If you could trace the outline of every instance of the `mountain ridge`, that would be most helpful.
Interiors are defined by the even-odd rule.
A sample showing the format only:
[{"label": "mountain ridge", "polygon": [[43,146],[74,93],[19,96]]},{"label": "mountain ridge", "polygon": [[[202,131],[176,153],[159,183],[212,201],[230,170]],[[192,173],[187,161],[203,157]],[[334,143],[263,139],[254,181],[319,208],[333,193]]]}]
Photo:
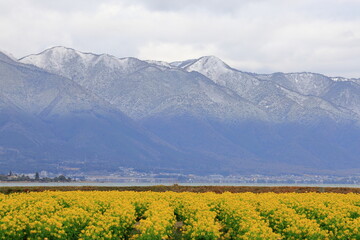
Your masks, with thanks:
[{"label": "mountain ridge", "polygon": [[[85,154],[95,154],[97,159],[91,166],[100,166],[102,162],[112,166],[131,166],[136,167],[153,165],[157,168],[164,166],[175,169],[187,169],[186,171],[241,173],[269,173],[309,171],[314,172],[335,171],[340,168],[350,170],[360,167],[356,157],[360,154],[359,138],[360,106],[360,87],[356,79],[334,78],[314,73],[283,73],[261,74],[244,72],[233,68],[215,56],[206,56],[194,59],[169,63],[151,60],[140,60],[136,58],[119,58],[106,54],[84,53],[67,47],[53,47],[40,53],[26,56],[17,61],[19,65],[8,73],[20,71],[22,67],[28,69],[37,69],[53,74],[54,78],[63,78],[65,82],[72,81],[75,85],[62,92],[70,98],[53,98],[38,116],[48,116],[48,112],[61,101],[72,110],[78,107],[80,112],[97,116],[87,125],[81,126],[82,118],[68,122],[67,128],[82,129],[83,133],[75,131],[71,141],[65,143],[79,145]],[[36,87],[36,94],[31,92],[31,88],[16,88],[10,93],[11,87],[5,91],[27,109],[36,106],[55,90],[51,86],[47,89],[44,80],[46,74],[39,73],[39,80],[35,77],[26,79]],[[98,120],[107,115],[107,109],[122,113],[134,124],[138,138],[132,138],[116,143],[125,128],[121,127],[121,119],[111,114],[104,118],[113,125]],[[96,128],[93,121],[113,129],[119,135],[110,137],[110,130],[106,130],[109,142],[105,144],[99,139],[101,128]],[[133,153],[122,153],[126,160],[121,161],[115,156],[121,152],[110,147],[113,143],[120,149],[126,144]],[[92,150],[87,147],[92,145],[91,139],[94,135],[103,150]],[[60,133],[65,123],[61,121],[56,121],[51,125]],[[6,81],[5,69],[0,69],[0,80]],[[15,81],[18,75],[10,76],[9,80]],[[75,90],[78,85],[85,95]],[[114,153],[109,155],[103,151],[108,151]],[[139,153],[146,151],[140,158]],[[60,116],[54,114],[55,120]]]},{"label": "mountain ridge", "polygon": [[[0,164],[5,168],[20,168],[23,172],[40,166],[45,170],[59,171],[59,165],[66,164],[62,167],[76,167],[80,161],[80,166],[86,169],[102,164],[102,169],[113,169],[112,163],[114,158],[129,168],[135,161],[139,167],[147,166],[149,161],[157,166],[160,161],[166,166],[162,159],[171,159],[176,160],[176,155],[183,154],[167,143],[166,144],[115,108],[111,104],[88,92],[76,83],[69,79],[43,70],[36,67],[15,62],[9,63],[0,63],[0,102],[4,102],[0,108],[2,115],[0,119],[0,139],[2,151],[0,155]],[[6,149],[15,149],[19,154],[11,161],[11,153]],[[100,154],[102,162],[97,162]],[[35,132],[31,129],[43,129]],[[172,151],[172,157],[167,153]],[[34,142],[30,139],[39,139]],[[19,160],[24,163],[19,165]],[[33,158],[39,158],[35,162]]]}]

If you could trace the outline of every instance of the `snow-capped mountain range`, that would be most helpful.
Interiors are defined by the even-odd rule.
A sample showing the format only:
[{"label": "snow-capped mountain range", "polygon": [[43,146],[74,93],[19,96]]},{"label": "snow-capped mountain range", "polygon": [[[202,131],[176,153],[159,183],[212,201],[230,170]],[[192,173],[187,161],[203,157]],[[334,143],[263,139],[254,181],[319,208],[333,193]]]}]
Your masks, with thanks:
[{"label": "snow-capped mountain range", "polygon": [[31,162],[31,168],[36,169],[42,164],[44,169],[73,169],[90,170],[95,167],[106,170],[124,166],[145,169],[174,169],[191,172],[252,173],[270,173],[329,172],[339,170],[347,173],[360,167],[359,156],[360,148],[360,80],[326,76],[314,73],[285,73],[259,74],[244,72],[231,67],[215,56],[209,56],[171,63],[133,58],[119,58],[106,54],[85,53],[64,47],[53,47],[40,53],[27,56],[18,60],[0,53],[0,166],[11,168],[22,162]]}]

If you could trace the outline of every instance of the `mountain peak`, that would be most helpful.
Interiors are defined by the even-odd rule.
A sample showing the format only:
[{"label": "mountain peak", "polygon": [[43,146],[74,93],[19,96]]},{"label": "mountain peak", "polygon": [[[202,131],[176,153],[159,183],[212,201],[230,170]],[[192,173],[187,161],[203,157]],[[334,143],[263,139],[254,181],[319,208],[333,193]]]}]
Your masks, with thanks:
[{"label": "mountain peak", "polygon": [[38,54],[37,55],[43,54],[46,53],[51,53],[66,54],[70,54],[72,53],[77,54],[81,54],[97,56],[101,55],[103,54],[96,54],[88,52],[84,52],[77,50],[76,49],[64,46],[56,46],[46,49]]},{"label": "mountain peak", "polygon": [[191,71],[195,71],[199,72],[212,79],[216,79],[218,75],[231,71],[231,67],[227,65],[227,64],[217,57],[215,56],[204,56],[190,63],[183,67],[185,70],[191,72]]},{"label": "mountain peak", "polygon": [[67,47],[63,46],[55,46],[44,50],[44,52],[50,51],[65,52],[73,51],[74,52],[78,52],[78,51],[72,48]]},{"label": "mountain peak", "polygon": [[203,56],[187,66],[185,67],[188,69],[201,67],[202,69],[205,68],[207,69],[214,68],[217,70],[221,70],[230,69],[230,67],[223,61],[219,58],[215,56]]},{"label": "mountain peak", "polygon": [[85,61],[89,61],[99,56],[99,55],[91,53],[86,53],[79,51],[75,50],[75,49],[62,46],[57,46],[48,49],[41,53],[39,54],[48,54],[53,55],[53,58],[60,58],[65,60],[69,58],[78,57],[79,57]]},{"label": "mountain peak", "polygon": [[52,56],[63,57],[71,55],[74,56],[82,53],[74,49],[62,46],[57,46],[53,47],[46,49],[43,51],[37,54],[32,54],[24,57],[18,60],[22,60],[30,57],[41,56],[45,55],[48,56]]},{"label": "mountain peak", "polygon": [[90,53],[83,53],[74,49],[62,46],[56,46],[45,50],[37,54],[28,55],[18,60],[26,64],[30,64],[46,69],[50,67],[53,69],[60,69],[63,64],[66,63],[72,62],[73,59],[78,58],[84,63],[89,62],[99,55],[97,55]]},{"label": "mountain peak", "polygon": [[207,56],[203,56],[198,59],[199,60],[205,60],[209,61],[210,59],[210,61],[223,62],[221,59],[213,55],[209,55]]},{"label": "mountain peak", "polygon": [[29,55],[18,60],[22,63],[30,64],[46,70],[52,73],[58,74],[71,79],[80,78],[84,80],[89,79],[90,69],[101,71],[106,75],[110,72],[116,71],[117,74],[127,74],[147,65],[147,63],[136,58],[129,57],[127,58],[120,58],[107,54],[98,54],[81,52],[74,49],[62,46],[57,46],[45,50],[37,54]]},{"label": "mountain peak", "polygon": [[[29,55],[19,59],[20,62],[37,66],[45,69],[47,65],[53,66],[60,63],[64,64],[67,63],[74,63],[74,58],[78,62],[80,61],[82,64],[87,65],[91,63],[95,64],[101,61],[106,62],[143,62],[140,60],[132,57],[120,58],[107,54],[98,54],[87,52],[83,52],[76,50],[72,48],[61,46],[56,46],[47,49],[37,54]],[[46,64],[51,60],[51,64]]]}]

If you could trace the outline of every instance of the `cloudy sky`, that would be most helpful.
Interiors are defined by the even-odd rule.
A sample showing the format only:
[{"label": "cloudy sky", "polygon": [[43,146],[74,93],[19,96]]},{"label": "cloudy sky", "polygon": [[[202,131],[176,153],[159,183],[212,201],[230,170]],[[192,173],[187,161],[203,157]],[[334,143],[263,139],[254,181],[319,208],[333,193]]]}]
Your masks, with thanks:
[{"label": "cloudy sky", "polygon": [[53,46],[61,45],[74,48],[81,51],[99,53],[107,53],[120,57],[132,56],[142,59],[149,59],[169,61],[183,60],[208,55],[216,55],[232,66],[241,70],[261,73],[310,71],[323,73],[332,76],[360,77],[360,0],[195,0],[75,0],[0,0],[0,48],[19,58],[28,54],[36,53]]}]

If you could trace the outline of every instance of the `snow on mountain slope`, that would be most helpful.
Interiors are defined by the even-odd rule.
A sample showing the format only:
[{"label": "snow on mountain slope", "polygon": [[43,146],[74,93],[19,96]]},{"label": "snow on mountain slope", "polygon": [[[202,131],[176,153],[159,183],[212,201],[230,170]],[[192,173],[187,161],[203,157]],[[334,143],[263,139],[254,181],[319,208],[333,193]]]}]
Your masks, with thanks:
[{"label": "snow on mountain slope", "polygon": [[233,90],[242,97],[252,102],[271,115],[272,121],[290,121],[294,122],[299,121],[311,122],[322,117],[326,117],[338,121],[349,119],[354,119],[354,114],[348,110],[339,105],[335,105],[320,97],[331,87],[334,81],[320,74],[298,73],[294,73],[288,74],[278,73],[267,75],[258,75],[243,72],[233,69],[216,57],[203,57],[183,68],[188,71],[196,71],[206,76],[217,84]]},{"label": "snow on mountain slope", "polygon": [[202,57],[195,61],[186,65],[182,66],[182,67],[188,71],[196,71],[201,73],[211,79],[218,79],[220,75],[226,74],[231,72],[232,70],[228,65],[218,58],[214,56],[204,56],[206,57]]},{"label": "snow on mountain slope", "polygon": [[145,62],[149,63],[149,64],[157,66],[162,68],[163,70],[164,66],[166,68],[173,68],[175,67],[170,64],[170,63],[162,61],[150,60],[145,60]]},{"label": "snow on mountain slope", "polygon": [[353,112],[360,116],[360,85],[353,81],[341,81],[333,84],[330,89],[329,89],[323,94],[323,98],[332,103],[336,105],[340,106]]},{"label": "snow on mountain slope", "polygon": [[266,118],[265,113],[252,104],[236,95],[230,90],[217,86],[204,76],[199,74],[189,73],[166,64],[153,61],[147,62],[132,58],[122,59],[111,58],[111,63],[117,63],[117,67],[104,61],[99,65],[99,58],[104,57],[108,59],[107,55],[83,57],[84,54],[71,49],[53,48],[36,55],[31,55],[21,59],[20,62],[32,64],[51,72],[71,78],[85,88],[106,100],[134,119],[140,119],[166,112],[170,114],[184,113],[185,112],[225,119]]},{"label": "snow on mountain slope", "polygon": [[[51,72],[71,78],[85,88],[114,105],[134,119],[141,119],[165,112],[191,112],[226,119],[243,119],[247,118],[279,122],[286,121],[301,121],[310,122],[323,117],[330,118],[337,121],[358,118],[353,116],[358,110],[346,108],[342,104],[331,102],[321,97],[332,88],[334,81],[327,77],[319,74],[305,73],[277,73],[265,75],[259,75],[242,72],[232,68],[215,56],[208,56],[193,60],[171,63],[155,61],[143,61],[133,58],[120,59],[107,55],[98,55],[87,53],[82,53],[75,50],[62,47],[55,47],[38,54],[25,57],[20,62],[32,64]],[[207,79],[190,72],[197,72],[213,81],[216,85],[211,85]],[[182,69],[186,70],[189,74],[184,73]]]},{"label": "snow on mountain slope", "polygon": [[278,84],[291,90],[299,93],[303,95],[308,95],[321,97],[332,85],[334,82],[329,78],[321,74],[309,73],[303,72],[305,73],[287,73],[285,74],[281,73],[277,73],[269,75],[270,79],[269,80]]},{"label": "snow on mountain slope", "polygon": [[[356,79],[330,78],[320,74],[308,73],[291,73],[253,74],[242,72],[232,68],[215,56],[208,56],[195,59],[170,63],[149,60],[143,61],[133,58],[126,58],[120,59],[106,54],[100,55],[85,53],[63,47],[55,47],[35,55],[31,55],[20,59],[21,62],[31,64],[52,72],[72,79],[88,90],[116,106],[134,119],[146,118],[164,111],[173,112],[196,112],[200,114],[206,113],[215,117],[232,118],[252,118],[265,119],[272,121],[296,121],[300,119],[311,121],[317,119],[321,116],[337,120],[359,118],[356,105],[357,99],[350,107],[336,100],[342,97],[336,89],[341,82],[357,82]],[[207,79],[190,72],[197,72],[213,81],[216,85],[210,85]],[[357,90],[347,90],[352,92],[357,96]],[[185,74],[181,70],[186,70],[190,74]]]},{"label": "snow on mountain slope", "polygon": [[197,60],[195,59],[190,59],[188,60],[183,61],[179,61],[171,62],[170,64],[171,66],[179,68],[183,68],[191,64]]},{"label": "snow on mountain slope", "polygon": [[[187,156],[178,166],[190,166],[207,171],[240,171],[247,169],[252,171],[285,172],[293,168],[295,173],[301,169],[321,169],[359,168],[358,156],[360,152],[360,130],[354,122],[359,122],[360,90],[355,80],[336,81],[323,75],[310,73],[289,73],[259,74],[242,72],[232,68],[218,58],[211,56],[203,57],[198,59],[169,63],[131,58],[120,59],[107,55],[86,54],[70,49],[60,47],[47,50],[39,54],[27,56],[19,61],[25,63],[35,65],[49,72],[70,78],[85,92],[93,96],[92,102],[105,102],[98,108],[103,109],[105,105],[120,110],[174,148],[178,149]],[[96,111],[95,115],[102,116],[107,112]],[[135,153],[144,147],[131,148]],[[69,95],[79,95],[77,91],[69,92]],[[28,97],[37,99],[34,93],[30,93]],[[44,89],[47,90],[46,83],[40,82]],[[86,134],[85,139],[91,137],[91,131]],[[23,68],[32,68],[24,63]],[[144,160],[149,157],[145,153]],[[41,98],[47,99],[46,94]],[[127,131],[120,127],[120,131]],[[118,142],[114,136],[113,141]]]},{"label": "snow on mountain slope", "polygon": [[117,106],[132,117],[136,119],[146,118],[152,116],[162,114],[168,114],[173,115],[185,113],[194,114],[200,116],[218,118],[231,120],[235,119],[250,118],[256,117],[261,118],[265,117],[263,113],[255,106],[240,98],[230,91],[226,89],[220,88],[203,76],[194,72],[190,74],[179,70],[173,70],[161,71],[150,67],[118,79],[114,86],[117,90],[110,102]]},{"label": "snow on mountain slope", "polygon": [[[17,106],[31,113],[38,115],[46,114],[47,115],[64,115],[76,111],[87,111],[92,109],[103,100],[99,99],[95,99],[95,97],[90,95],[79,85],[65,78],[52,74],[48,73],[37,68],[32,68],[28,66],[14,62],[12,63],[4,63],[0,65],[0,82],[2,87],[0,91],[4,96],[10,99]],[[26,72],[26,78],[21,76]]]},{"label": "snow on mountain slope", "polygon": [[[54,170],[54,166],[58,166],[60,160],[64,166],[73,166],[75,162],[82,162],[80,168],[85,169],[97,167],[112,169],[122,166],[150,167],[176,165],[177,157],[181,153],[143,128],[105,100],[89,92],[70,79],[50,73],[36,67],[13,61],[0,61],[0,133],[0,148],[18,149],[19,157],[14,157],[12,162],[0,154],[0,165],[11,167],[18,165],[22,161],[33,161],[33,158],[38,158],[38,164],[43,160],[45,168]],[[12,144],[7,145],[6,138],[13,140]],[[165,160],[171,159],[171,164]]]},{"label": "snow on mountain slope", "polygon": [[357,79],[348,79],[339,77],[331,78],[320,74],[312,73],[291,73],[287,74],[281,73],[273,73],[275,74],[263,75],[257,75],[257,77],[273,82],[275,82],[281,86],[309,97],[317,97],[323,101],[324,101],[341,111],[340,115],[346,116],[351,119],[360,119],[358,103],[360,95],[359,83],[358,85]]},{"label": "snow on mountain slope", "polygon": [[331,79],[332,80],[336,82],[351,82],[360,83],[360,78],[352,78],[336,77],[330,77]]},{"label": "snow on mountain slope", "polygon": [[70,48],[60,47],[53,47],[38,54],[30,55],[19,59],[20,62],[33,65],[53,73],[61,75],[71,79],[75,79],[79,82],[87,81],[90,76],[95,73],[104,77],[108,74],[122,75],[131,73],[144,67],[148,64],[135,58],[119,58],[106,54],[101,54],[101,55],[89,53],[84,53]]},{"label": "snow on mountain slope", "polygon": [[[267,114],[252,103],[242,98],[232,90],[219,86],[203,75],[196,72],[190,73],[180,68],[159,66],[159,63],[149,63],[137,60],[141,64],[145,64],[135,71],[125,74],[111,69],[105,65],[101,66],[89,63],[81,75],[73,76],[73,80],[92,93],[104,99],[133,119],[138,121],[155,134],[185,152],[192,152],[198,159],[197,163],[204,162],[203,164],[216,163],[222,158],[225,166],[229,166],[224,162],[229,160],[223,155],[230,155],[234,158],[242,158],[249,159],[250,154],[236,145],[229,144],[222,132],[212,127],[210,121],[228,123],[246,121],[251,119],[264,120],[268,119]],[[64,64],[60,74],[65,76],[71,68],[82,68],[81,61],[76,61],[71,66]],[[60,73],[49,66],[44,70]],[[28,62],[30,58],[26,57],[21,62]]]}]

